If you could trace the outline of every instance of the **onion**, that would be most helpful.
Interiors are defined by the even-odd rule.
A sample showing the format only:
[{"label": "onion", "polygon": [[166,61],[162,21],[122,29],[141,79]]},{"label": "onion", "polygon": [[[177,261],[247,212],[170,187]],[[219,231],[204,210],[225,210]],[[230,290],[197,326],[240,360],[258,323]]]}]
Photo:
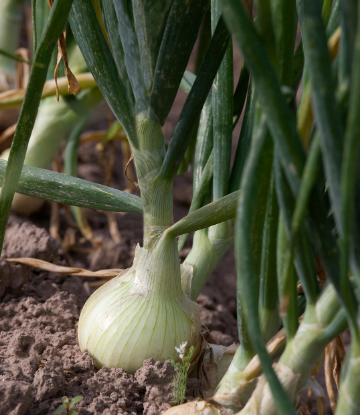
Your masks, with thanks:
[{"label": "onion", "polygon": [[[69,107],[65,101],[57,102],[55,97],[48,97],[43,100],[40,105],[36,121],[30,139],[24,163],[26,165],[45,169],[49,168],[59,150],[62,141],[74,125],[81,120],[82,116]],[[37,211],[45,201],[35,198],[16,193],[13,200],[12,209],[16,213],[28,216]],[[79,100],[84,106],[84,111],[89,111],[103,98],[97,88],[92,90],[87,90],[79,94]],[[10,149],[6,149],[1,153],[0,158],[6,160],[9,158]]]},{"label": "onion", "polygon": [[87,349],[98,367],[121,367],[129,373],[133,373],[142,366],[144,360],[151,357],[156,360],[164,361],[166,357],[174,355],[175,347],[183,342],[187,342],[187,347],[195,346],[197,350],[200,346],[200,322],[198,305],[187,297],[181,289],[180,268],[176,241],[163,236],[153,248],[147,249],[137,246],[133,266],[101,287],[88,299],[81,313],[78,330],[79,342],[81,350]]}]

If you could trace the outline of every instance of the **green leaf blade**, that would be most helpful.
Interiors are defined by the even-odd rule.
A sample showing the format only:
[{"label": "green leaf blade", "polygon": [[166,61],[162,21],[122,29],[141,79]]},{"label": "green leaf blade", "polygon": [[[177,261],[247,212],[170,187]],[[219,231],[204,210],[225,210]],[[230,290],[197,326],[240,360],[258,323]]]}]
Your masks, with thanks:
[{"label": "green leaf blade", "polygon": [[72,404],[70,405],[74,405],[82,401],[84,398],[83,396],[79,395],[80,396],[75,396],[71,401],[70,403]]},{"label": "green leaf blade", "polygon": [[129,105],[124,92],[126,90],[119,77],[116,65],[97,20],[96,15],[90,0],[75,0],[69,17],[70,24],[75,38],[100,90],[125,131],[129,140],[133,146],[137,147],[137,137],[135,129],[134,118],[130,111]]},{"label": "green leaf blade", "polygon": [[296,234],[291,237],[291,223],[295,208],[295,201],[290,188],[287,182],[282,168],[280,162],[276,159],[275,166],[275,178],[277,195],[282,215],[284,220],[287,237],[291,245],[290,249],[294,249],[295,257],[295,263],[296,269],[304,290],[307,301],[310,304],[315,304],[319,293],[318,285],[314,260],[315,253],[310,243],[309,238],[302,223]]},{"label": "green leaf blade", "polygon": [[257,213],[258,202],[263,197],[259,189],[267,183],[269,173],[263,164],[269,157],[264,157],[269,150],[269,144],[272,144],[266,125],[267,119],[263,115],[258,133],[254,139],[249,157],[246,164],[241,184],[241,190],[237,208],[235,235],[235,250],[239,290],[246,318],[246,325],[251,343],[260,359],[262,368],[269,384],[279,415],[295,415],[295,410],[289,398],[283,388],[273,368],[271,359],[267,352],[260,328],[259,305],[259,272],[257,259],[260,253],[258,245],[252,235],[259,236],[254,230],[261,219]]},{"label": "green leaf blade", "polygon": [[166,231],[171,235],[176,236],[192,232],[209,227],[228,220],[234,218],[236,213],[236,208],[239,191],[237,191],[226,196],[201,208],[196,210],[177,222]]},{"label": "green leaf blade", "polygon": [[195,43],[198,32],[208,1],[206,0],[175,0],[170,11],[160,49],[156,67],[155,76],[150,99],[150,106],[153,116],[159,120],[160,124],[163,124],[168,114],[173,103],[192,50]]},{"label": "green leaf blade", "polygon": [[312,99],[316,122],[320,137],[320,141],[324,160],[325,169],[328,180],[330,193],[338,227],[341,228],[340,217],[340,177],[341,161],[343,149],[342,140],[342,127],[334,93],[334,85],[331,73],[331,66],[325,29],[322,18],[320,3],[309,0],[297,0],[298,8],[299,20],[303,38],[304,50],[305,57],[308,67],[312,93]]},{"label": "green leaf blade", "polygon": [[233,118],[233,78],[232,55],[232,43],[231,40],[215,80],[212,93],[213,121],[213,137],[214,159],[213,190],[213,197],[215,201],[227,194],[229,181],[230,171],[231,152],[232,142]]},{"label": "green leaf blade", "polygon": [[64,405],[60,405],[59,408],[57,408],[54,412],[53,410],[52,415],[56,415],[61,413],[66,410],[66,406]]},{"label": "green leaf blade", "polygon": [[133,13],[135,26],[135,30],[137,37],[141,65],[141,69],[145,85],[146,90],[150,93],[153,83],[158,56],[165,27],[169,12],[173,2],[172,0],[133,0]]},{"label": "green leaf blade", "polygon": [[118,70],[121,81],[122,80],[127,101],[128,101],[130,110],[135,111],[134,107],[135,103],[135,99],[133,93],[130,80],[127,71],[125,63],[125,58],[123,46],[121,40],[119,33],[117,17],[113,2],[112,0],[102,0],[102,5],[104,13],[104,17],[108,35],[112,50],[114,59]]},{"label": "green leaf blade", "polygon": [[159,175],[165,178],[169,178],[174,177],[177,172],[190,140],[192,131],[196,121],[200,115],[201,111],[209,92],[228,45],[230,38],[229,33],[222,19],[220,19],[209,46],[200,69],[193,86],[188,96],[173,134]]},{"label": "green leaf blade", "polygon": [[[18,193],[51,201],[92,209],[119,212],[142,212],[142,203],[140,198],[136,196],[98,184],[92,183],[88,181],[43,169],[28,166],[24,166],[16,189]],[[0,160],[0,186],[3,184],[6,166],[5,160]]]},{"label": "green leaf blade", "polygon": [[115,10],[118,22],[118,30],[123,48],[125,64],[132,88],[136,104],[136,114],[140,114],[142,112],[147,110],[149,105],[148,99],[148,95],[141,67],[141,63],[138,42],[134,28],[133,13],[132,7],[128,4],[127,0],[122,0],[114,2]]},{"label": "green leaf blade", "polygon": [[281,161],[285,170],[287,177],[293,191],[297,192],[299,188],[302,171],[305,161],[305,154],[299,137],[297,132],[295,118],[287,104],[286,100],[281,91],[281,87],[262,41],[249,18],[241,2],[234,0],[222,0],[223,8],[223,14],[227,24],[244,56],[246,64],[254,79],[256,85],[258,98],[264,111],[267,116],[269,129],[273,138],[278,145],[281,156]]},{"label": "green leaf blade", "polygon": [[1,251],[6,227],[12,202],[25,158],[27,148],[36,117],[41,97],[43,87],[46,80],[47,72],[53,50],[66,22],[72,4],[72,0],[57,0],[54,4],[50,14],[49,20],[41,39],[34,60],[43,66],[32,66],[30,76],[23,103],[20,113],[6,169],[4,181],[0,197],[0,253]]}]

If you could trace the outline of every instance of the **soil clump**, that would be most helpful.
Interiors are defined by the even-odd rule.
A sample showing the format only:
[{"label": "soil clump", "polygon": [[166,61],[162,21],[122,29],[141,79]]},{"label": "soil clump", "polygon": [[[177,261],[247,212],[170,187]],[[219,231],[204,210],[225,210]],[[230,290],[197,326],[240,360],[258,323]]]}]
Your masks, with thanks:
[{"label": "soil clump", "polygon": [[[62,265],[68,265],[68,254],[43,226],[48,213],[45,206],[44,210],[30,219],[25,219],[12,214],[10,219],[0,263],[1,270],[0,293],[1,298],[0,315],[0,414],[5,415],[49,415],[60,406],[62,397],[67,396],[69,400],[78,395],[85,397],[77,406],[80,415],[120,414],[133,415],[139,414],[158,415],[172,405],[172,382],[176,372],[170,362],[156,362],[151,359],[144,360],[144,366],[131,376],[121,369],[109,368],[96,369],[92,359],[86,351],[80,352],[77,339],[77,324],[81,308],[88,297],[95,289],[91,285],[94,279],[45,272],[32,268],[7,262],[5,258],[26,257],[36,258]],[[107,268],[126,268],[131,265],[135,245],[141,237],[142,222],[132,214],[121,215],[118,222],[121,235],[121,242],[115,243],[106,232],[106,226],[101,234],[98,226],[92,228],[102,236],[103,245],[91,253],[71,253],[72,266],[79,266],[95,270]],[[234,304],[234,295],[228,299],[225,289],[219,290],[221,271],[217,270],[212,277],[205,291],[199,298],[201,315],[213,338],[226,346],[237,340],[235,312],[223,304]],[[89,217],[89,223],[98,225],[104,222],[102,212],[94,212]],[[230,253],[224,260],[230,263],[233,259]]]}]

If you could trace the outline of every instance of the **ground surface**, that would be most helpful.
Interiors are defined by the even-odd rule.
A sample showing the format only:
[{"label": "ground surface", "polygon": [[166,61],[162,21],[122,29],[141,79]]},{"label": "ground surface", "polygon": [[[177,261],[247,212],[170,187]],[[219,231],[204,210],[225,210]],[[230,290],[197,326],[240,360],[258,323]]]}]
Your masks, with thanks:
[{"label": "ground surface", "polygon": [[[142,232],[142,221],[140,215],[134,214],[117,215],[116,220],[121,237],[121,242],[114,242],[109,235],[107,219],[104,213],[88,211],[87,215],[95,237],[102,245],[95,250],[88,242],[83,242],[80,233],[76,231],[76,244],[67,252],[60,247],[60,243],[49,234],[50,205],[46,204],[39,212],[29,218],[12,215],[10,219],[0,265],[1,274],[0,293],[1,297],[0,316],[0,414],[25,414],[32,415],[49,414],[61,405],[61,397],[65,395],[71,398],[81,394],[85,399],[77,405],[82,415],[99,414],[142,413],[157,414],[170,407],[171,382],[175,372],[170,363],[145,361],[143,366],[134,376],[126,374],[122,369],[107,369],[95,370],[91,357],[85,352],[81,353],[78,346],[76,328],[80,310],[93,289],[94,278],[83,278],[44,272],[21,265],[8,264],[4,259],[13,257],[32,257],[64,265],[70,265],[94,270],[108,268],[125,268],[131,265],[136,243],[141,242]],[[198,300],[202,320],[218,343],[228,345],[237,341],[234,259],[230,251],[215,271]],[[80,151],[79,176],[101,183],[104,178],[100,153],[95,148],[95,144],[85,144]],[[175,200],[174,215],[178,219],[187,213],[191,193],[190,177],[177,178],[175,189]],[[113,172],[112,186],[124,188],[125,183],[122,166],[117,165]],[[66,208],[61,207],[59,214],[59,235],[64,238],[68,225]],[[182,256],[186,254],[186,247]]]},{"label": "ground surface", "polygon": [[[126,374],[122,369],[95,369],[91,357],[85,352],[81,353],[78,346],[76,330],[79,313],[88,296],[94,291],[96,282],[94,278],[83,278],[43,272],[23,266],[6,263],[5,258],[18,257],[32,257],[60,264],[95,270],[109,268],[126,268],[131,265],[136,244],[142,242],[142,220],[140,215],[131,213],[114,216],[121,236],[121,241],[116,242],[111,238],[107,217],[103,212],[87,211],[88,221],[100,246],[96,249],[83,239],[78,231],[73,232],[68,209],[60,206],[58,233],[61,240],[67,242],[61,247],[60,242],[50,236],[51,204],[45,204],[40,211],[28,218],[11,215],[0,263],[0,415],[50,415],[61,403],[61,397],[65,395],[70,399],[79,394],[85,398],[77,405],[80,415],[121,414],[134,414],[158,415],[170,406],[171,382],[175,372],[170,364],[147,360],[134,376]],[[220,344],[227,345],[238,341],[236,322],[236,278],[233,252],[229,251],[210,278],[198,300],[202,322],[209,328],[213,338]],[[79,177],[98,183],[105,183],[105,177],[102,156],[93,142],[80,147],[78,172]],[[174,193],[174,219],[178,220],[187,214],[192,194],[191,173],[175,178]],[[112,173],[111,186],[120,189],[127,187],[119,143],[115,147],[115,163]],[[187,95],[180,90],[165,129],[165,137],[169,139]],[[16,112],[0,114],[0,131],[16,121]],[[101,122],[97,121],[91,128],[100,129],[108,127],[104,115]],[[241,66],[237,52],[236,79]],[[190,246],[190,240],[181,254],[183,259]],[[0,144],[0,151],[10,144],[9,140]],[[100,112],[107,115],[108,109],[103,105]],[[326,413],[331,413],[327,402]],[[234,136],[235,144],[239,127]],[[56,221],[51,224],[57,228]],[[312,413],[317,413],[315,406]]]}]

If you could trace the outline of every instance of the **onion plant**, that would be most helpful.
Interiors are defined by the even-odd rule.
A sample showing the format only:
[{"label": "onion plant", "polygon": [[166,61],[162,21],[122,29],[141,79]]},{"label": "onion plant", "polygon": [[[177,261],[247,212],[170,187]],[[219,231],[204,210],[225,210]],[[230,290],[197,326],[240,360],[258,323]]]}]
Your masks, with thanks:
[{"label": "onion plant", "polygon": [[[245,414],[296,414],[303,388],[319,390],[312,376],[328,344],[349,327],[352,339],[341,376],[337,414],[357,414],[360,410],[359,381],[360,377],[359,276],[359,191],[360,41],[360,7],[356,0],[257,0],[253,1],[227,0],[55,0],[47,24],[33,58],[43,66],[33,66],[8,162],[0,162],[2,191],[0,197],[0,239],[1,245],[14,192],[78,206],[113,211],[142,213],[144,224],[143,246],[137,246],[133,265],[97,290],[84,305],[79,322],[79,341],[81,349],[87,349],[98,366],[122,367],[133,374],[149,356],[159,361],[175,354],[175,347],[185,342],[188,348],[194,347],[193,366],[201,363],[202,337],[198,307],[195,301],[212,271],[235,240],[237,271],[237,314],[240,344],[228,369],[211,397],[216,403]],[[23,164],[53,48],[67,19],[84,58],[100,90],[126,134],[134,158],[140,197],[89,182]],[[174,177],[193,155],[193,198],[188,215],[174,224],[172,190]],[[196,75],[185,71],[202,22],[211,13],[211,37]],[[165,143],[162,129],[180,86],[189,94],[169,142]],[[245,60],[240,77],[234,81],[232,41],[238,46]],[[183,263],[179,264],[179,252],[190,232],[195,232],[191,251]],[[241,130],[232,163],[232,132],[243,111]],[[210,402],[196,407],[208,411]],[[299,25],[301,41],[296,41]],[[278,364],[272,360],[280,355]]]},{"label": "onion plant", "polygon": [[[91,90],[86,90],[80,93],[79,98],[75,103],[70,96],[61,97],[60,103],[54,96],[43,99],[40,106],[28,146],[24,164],[30,166],[48,169],[55,158],[66,134],[81,120],[88,117],[90,110],[103,98],[97,87]],[[18,36],[12,36],[12,42],[6,41],[10,33],[19,34],[17,27],[13,25],[16,16],[19,21],[18,13],[21,18],[21,1],[7,1],[3,6],[8,3],[8,9],[11,5],[12,13],[3,13],[2,18],[2,28],[8,30],[0,34],[0,42],[8,42],[6,48],[10,52],[17,48]],[[34,2],[34,26],[33,30],[34,46],[41,35],[47,22],[50,11],[47,2]],[[12,210],[20,214],[29,215],[36,211],[43,204],[43,200],[29,197],[24,195],[16,194],[12,204]],[[77,46],[68,33],[67,49],[69,60],[69,64],[75,74],[83,73],[87,68],[83,58]],[[8,57],[3,57],[3,63],[0,59],[0,67],[5,71],[14,62]],[[47,79],[54,79],[54,65],[49,66]],[[5,150],[0,156],[3,160],[7,160],[10,150]],[[15,69],[7,73],[15,79]],[[56,56],[55,49],[52,59],[54,64]],[[11,33],[8,25],[12,25]],[[59,72],[64,72],[61,66]],[[14,10],[19,11],[16,15]]]},{"label": "onion plant", "polygon": [[0,49],[3,53],[0,54],[0,92],[14,86],[15,82],[15,62],[4,54],[7,53],[14,54],[18,46],[20,30],[19,29],[22,18],[22,6],[23,0],[3,0],[0,5]]}]

